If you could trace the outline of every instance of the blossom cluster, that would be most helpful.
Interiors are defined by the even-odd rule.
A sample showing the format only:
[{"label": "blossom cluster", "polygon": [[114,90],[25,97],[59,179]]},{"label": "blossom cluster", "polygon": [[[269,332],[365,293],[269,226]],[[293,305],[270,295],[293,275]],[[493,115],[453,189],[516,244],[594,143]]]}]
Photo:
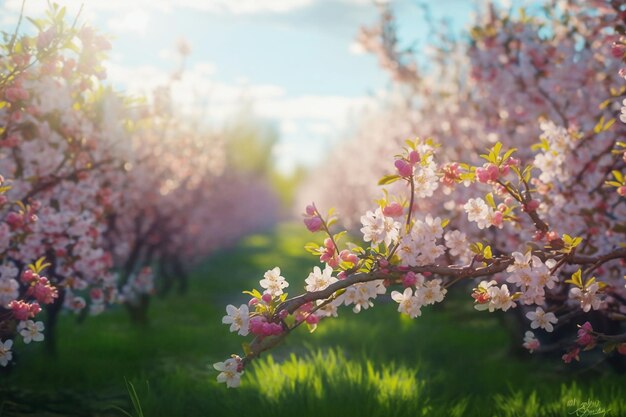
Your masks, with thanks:
[{"label": "blossom cluster", "polygon": [[[395,164],[396,172],[382,178],[379,184],[388,185],[398,182],[405,184],[402,191],[391,193],[388,189],[376,209],[367,211],[361,218],[361,242],[341,243],[346,231],[331,233],[336,220],[331,211],[325,217],[314,204],[308,205],[304,215],[305,227],[326,233],[323,247],[310,242],[306,248],[323,263],[324,269],[315,266],[303,283],[304,294],[291,298],[282,290],[293,287],[281,274],[279,266],[267,271],[259,283],[264,292],[258,290],[244,291],[253,298],[238,308],[228,304],[223,322],[240,335],[254,334],[254,341],[242,345],[246,356],[230,368],[220,362],[214,366],[222,372],[217,379],[231,387],[238,386],[246,364],[264,351],[273,347],[304,322],[313,332],[323,320],[337,317],[341,306],[352,306],[354,314],[373,306],[378,295],[386,294],[389,287],[400,286],[403,290],[391,290],[391,299],[398,304],[398,312],[413,318],[421,317],[425,307],[444,301],[449,287],[463,281],[471,283],[476,278],[491,276],[492,280],[481,280],[470,294],[476,310],[494,312],[498,310],[524,309],[527,329],[522,345],[532,352],[543,350],[533,330],[554,333],[562,321],[594,309],[610,315],[614,311],[608,301],[611,294],[625,289],[589,276],[593,270],[626,257],[626,249],[620,248],[599,255],[578,250],[583,238],[557,234],[537,213],[537,207],[532,207],[533,194],[526,185],[530,180],[518,167],[510,174],[517,176],[517,185],[511,181],[490,184],[492,189],[485,198],[493,207],[495,196],[513,199],[502,212],[501,224],[478,225],[478,229],[500,230],[502,225],[520,224],[523,216],[530,219],[535,230],[546,237],[542,242],[534,239],[526,251],[511,251],[480,242],[471,242],[465,234],[451,228],[449,221],[427,215],[420,220],[414,207],[421,194],[414,188],[419,172],[412,167],[405,172],[402,164]],[[602,342],[605,353],[614,350],[619,354],[626,352],[626,334],[608,334],[597,331],[588,322],[581,326],[576,339],[568,341],[569,348],[562,358],[565,363],[580,359],[580,347],[590,350]],[[496,143],[484,156],[493,166],[504,166],[514,151],[505,151],[501,143]],[[433,140],[408,141],[403,153],[396,160],[408,161],[412,152],[427,143],[434,159],[436,146]],[[456,185],[463,187],[463,182],[484,183],[477,175],[478,167],[465,164]],[[568,301],[557,306],[554,299],[566,290],[569,294]],[[568,272],[572,266],[593,266],[573,273]],[[446,177],[442,169],[436,177]],[[467,210],[468,218],[476,214]]]},{"label": "blossom cluster", "polygon": [[[321,206],[334,206],[342,216],[343,225],[353,233],[358,231],[361,216],[382,196],[376,181],[388,185],[383,199],[395,202],[404,182],[387,183],[390,166],[378,156],[393,155],[417,132],[442,144],[437,150],[439,190],[428,198],[415,198],[415,212],[449,220],[449,230],[444,233],[450,259],[473,269],[506,255],[512,264],[496,274],[486,273],[471,284],[476,307],[491,311],[517,308],[523,311],[511,315],[517,322],[515,330],[533,325],[537,341],[560,341],[540,348],[533,342],[524,342],[540,352],[571,342],[568,324],[574,314],[594,312],[603,318],[589,321],[601,336],[608,352],[620,351],[624,338],[606,334],[623,330],[622,317],[626,315],[623,258],[626,183],[624,150],[625,114],[626,39],[623,35],[625,8],[621,1],[574,1],[552,3],[546,8],[524,8],[518,13],[490,3],[476,16],[466,42],[441,34],[441,41],[420,57],[398,46],[396,26],[391,9],[384,9],[379,24],[361,31],[358,41],[377,57],[396,83],[377,109],[366,112],[353,137],[336,147],[320,169],[324,175],[314,172],[309,185],[302,190],[303,202],[313,198]],[[408,151],[391,169],[394,175],[404,175],[409,158]],[[570,264],[574,260],[595,260],[599,263]],[[512,329],[518,343],[525,334]],[[546,249],[558,257],[546,256]],[[567,357],[576,361],[578,354]]]},{"label": "blossom cluster", "polygon": [[[226,132],[200,127],[174,110],[170,85],[157,89],[153,95],[140,100],[127,97],[107,86],[103,61],[111,47],[109,40],[90,27],[66,23],[65,9],[52,4],[46,18],[30,19],[34,34],[21,34],[19,26],[0,43],[0,338],[0,366],[11,364],[13,341],[20,335],[25,343],[42,340],[44,324],[35,317],[45,307],[50,321],[64,308],[79,315],[100,314],[111,304],[124,303],[131,308],[145,308],[147,297],[185,275],[185,270],[214,250],[259,227],[264,227],[273,222],[277,201],[264,178],[240,172],[229,164],[226,152]],[[247,199],[255,200],[254,206],[242,202]],[[55,329],[47,323],[46,333]]]}]

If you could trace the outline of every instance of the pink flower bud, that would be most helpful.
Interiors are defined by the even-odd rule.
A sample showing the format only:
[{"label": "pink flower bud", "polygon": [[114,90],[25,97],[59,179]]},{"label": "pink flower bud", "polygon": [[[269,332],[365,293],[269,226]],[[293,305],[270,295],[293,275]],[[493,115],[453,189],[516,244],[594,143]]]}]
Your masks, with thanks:
[{"label": "pink flower bud", "polygon": [[500,175],[500,170],[497,165],[492,164],[488,164],[487,168],[488,174],[489,172],[489,177],[491,181],[497,181]]},{"label": "pink flower bud", "polygon": [[412,175],[413,173],[413,167],[406,160],[402,159],[397,159],[394,164],[400,175],[404,177],[408,177]]},{"label": "pink flower bud", "polygon": [[402,283],[404,287],[409,287],[414,286],[417,282],[417,276],[411,271],[404,275]]},{"label": "pink flower bud", "polygon": [[319,321],[319,317],[314,314],[311,314],[307,316],[306,321],[309,324],[317,324]]},{"label": "pink flower bud", "polygon": [[546,239],[549,241],[555,240],[560,238],[559,234],[555,231],[549,231],[546,236]]},{"label": "pink flower bud", "polygon": [[8,304],[8,308],[12,310],[12,313],[16,320],[20,320],[21,321],[26,320],[35,316],[31,312],[31,308],[29,304],[23,301],[19,300],[13,300]]},{"label": "pink flower bud", "polygon": [[5,89],[4,94],[5,100],[9,102],[15,102],[19,100],[19,89],[15,87],[9,87]]},{"label": "pink flower bud", "polygon": [[527,212],[531,212],[536,211],[540,204],[538,200],[534,199],[531,200],[523,206],[523,211]]},{"label": "pink flower bud", "polygon": [[249,326],[250,332],[251,332],[256,335],[264,335],[263,328],[263,326],[266,322],[266,318],[262,316],[256,316],[251,318],[249,322]]},{"label": "pink flower bud", "polygon": [[58,292],[56,288],[50,285],[49,281],[46,277],[41,277],[35,282],[36,283],[27,289],[27,295],[31,296],[37,299],[38,302],[44,304],[49,304],[53,302],[58,296]]},{"label": "pink flower bud", "polygon": [[271,335],[278,335],[282,333],[283,331],[283,329],[281,325],[277,323],[270,323],[271,327]]},{"label": "pink flower bud", "polygon": [[503,221],[503,215],[501,211],[496,211],[493,216],[492,219],[492,225],[498,227],[499,227],[502,225]]},{"label": "pink flower bud", "polygon": [[342,260],[356,265],[357,264],[359,260],[357,255],[352,253],[348,250],[342,250],[339,255],[341,259]]},{"label": "pink flower bud", "polygon": [[29,269],[27,269],[22,273],[22,277],[21,278],[24,283],[28,283],[39,278],[39,276]]},{"label": "pink flower bud", "polygon": [[323,224],[322,220],[318,217],[309,217],[311,218],[306,218],[304,219],[304,223],[307,229],[311,232],[316,232],[322,229],[323,225]]},{"label": "pink flower bud", "polygon": [[505,162],[510,168],[510,166],[514,166],[519,167],[520,165],[520,160],[516,158],[512,157],[511,157]]},{"label": "pink flower bud", "polygon": [[614,42],[611,46],[611,54],[616,58],[623,58],[624,56],[625,46],[622,44]]},{"label": "pink flower bud", "polygon": [[626,343],[620,343],[617,347],[618,354],[619,353],[623,355],[626,355]]},{"label": "pink flower bud", "polygon": [[490,177],[489,178],[489,173],[485,168],[479,167],[477,167],[475,172],[477,180],[481,183],[486,183],[489,181]]},{"label": "pink flower bud", "polygon": [[621,196],[626,196],[626,186],[621,186],[617,188],[617,193]]},{"label": "pink flower bud", "polygon": [[23,219],[24,221],[23,215],[15,212],[9,212],[6,217],[5,221],[13,228],[18,228],[22,226],[23,224]]},{"label": "pink flower bud", "polygon": [[306,206],[305,211],[307,216],[315,216],[317,215],[317,211],[314,205],[312,204]]},{"label": "pink flower bud", "polygon": [[266,322],[262,324],[261,329],[262,334],[266,336],[272,335],[274,331],[274,327],[272,324],[274,323],[270,323]]},{"label": "pink flower bud", "polygon": [[272,296],[271,294],[266,292],[266,293],[263,294],[262,299],[266,304],[269,304],[272,300]]},{"label": "pink flower bud", "polygon": [[420,162],[421,158],[421,157],[418,151],[414,150],[409,153],[409,157],[408,157],[410,164],[414,165]]},{"label": "pink flower bud", "polygon": [[32,302],[34,303],[30,304],[30,309],[31,317],[34,317],[42,310],[40,306],[37,302]]},{"label": "pink flower bud", "polygon": [[284,309],[278,313],[279,318],[283,320],[287,318],[289,314],[288,310]]},{"label": "pink flower bud", "polygon": [[575,359],[575,360],[579,361],[579,355],[580,349],[576,347],[572,349],[562,356],[562,360],[566,363],[570,363],[571,361]]},{"label": "pink flower bud", "polygon": [[392,203],[384,207],[382,211],[385,216],[390,217],[395,217],[393,218],[399,217],[403,215],[403,209],[402,205],[396,202],[392,202]]}]

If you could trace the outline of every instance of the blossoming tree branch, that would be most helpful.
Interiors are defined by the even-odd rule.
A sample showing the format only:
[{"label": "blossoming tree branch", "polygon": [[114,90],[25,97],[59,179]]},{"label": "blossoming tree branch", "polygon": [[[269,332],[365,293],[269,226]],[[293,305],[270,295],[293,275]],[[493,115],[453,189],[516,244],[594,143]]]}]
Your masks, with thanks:
[{"label": "blossoming tree branch", "polygon": [[[306,250],[319,257],[323,268],[317,267],[304,279],[304,293],[290,298],[285,291],[296,286],[282,277],[279,266],[267,272],[257,288],[246,292],[251,298],[247,304],[227,307],[223,322],[240,335],[254,337],[242,345],[243,357],[235,355],[215,365],[218,381],[238,387],[243,371],[254,358],[277,345],[302,324],[312,330],[338,315],[342,306],[351,307],[354,313],[372,307],[380,296],[388,293],[398,305],[398,312],[417,319],[428,306],[444,301],[449,287],[472,288],[466,296],[478,311],[517,313],[527,330],[518,342],[531,352],[561,351],[563,362],[579,361],[586,351],[601,350],[606,357],[626,356],[626,288],[624,279],[626,216],[626,143],[622,142],[626,109],[623,62],[626,55],[626,9],[620,2],[600,1],[551,2],[542,16],[488,7],[472,30],[470,45],[445,44],[435,62],[452,79],[430,83],[406,52],[398,50],[391,14],[384,10],[379,28],[364,30],[359,40],[376,55],[409,96],[422,107],[400,109],[400,114],[420,122],[409,130],[393,116],[382,124],[394,138],[424,129],[433,139],[376,142],[385,132],[377,126],[372,135],[359,138],[344,165],[342,150],[329,158],[329,169],[338,175],[323,175],[332,182],[325,190],[339,201],[353,228],[341,231],[333,211],[324,214],[314,203],[306,207],[303,223],[312,232],[324,234],[323,242],[307,244]],[[353,182],[358,165],[370,163],[378,169],[381,154],[389,154],[377,192],[359,188],[363,178]],[[462,62],[472,74],[469,80],[460,71],[449,74],[449,64]],[[360,231],[361,239],[346,240]]]},{"label": "blossoming tree branch", "polygon": [[[173,82],[160,88],[149,98],[131,99],[107,86],[103,61],[111,45],[105,36],[73,17],[68,24],[65,9],[53,4],[44,18],[21,17],[14,31],[0,34],[0,237],[0,372],[15,364],[21,344],[44,341],[54,352],[55,322],[63,309],[76,314],[78,320],[106,311],[110,305],[123,304],[134,316],[145,319],[149,299],[158,289],[167,290],[168,280],[160,277],[175,275],[182,280],[185,270],[205,258],[212,250],[272,221],[277,200],[262,177],[254,178],[229,166],[225,149],[227,138],[220,132],[205,132],[176,112],[169,93]],[[237,203],[245,198],[255,199],[255,206]],[[20,33],[24,23],[33,26],[29,34]],[[222,213],[218,221],[214,212]]]}]

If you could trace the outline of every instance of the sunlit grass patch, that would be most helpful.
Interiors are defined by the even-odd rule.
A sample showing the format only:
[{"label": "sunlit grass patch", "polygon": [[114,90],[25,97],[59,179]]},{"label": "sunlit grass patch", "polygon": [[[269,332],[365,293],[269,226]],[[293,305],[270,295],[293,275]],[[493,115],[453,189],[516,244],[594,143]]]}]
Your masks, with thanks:
[{"label": "sunlit grass patch", "polygon": [[[277,362],[271,355],[257,362],[247,377],[247,383],[251,389],[256,389],[267,401],[276,405],[300,399],[307,401],[317,401],[323,407],[334,404],[341,410],[350,409],[354,412],[360,410],[371,410],[372,415],[421,415],[429,408],[427,396],[425,392],[426,381],[419,378],[417,367],[410,368],[393,362],[383,363],[361,357],[347,358],[341,349],[318,350],[299,357],[292,353],[287,360]],[[338,415],[336,409],[333,414]]]},{"label": "sunlit grass patch", "polygon": [[[425,308],[420,318],[411,320],[398,314],[396,304],[381,297],[374,307],[355,315],[348,306],[341,309],[337,319],[324,320],[312,335],[302,327],[268,355],[264,355],[246,370],[240,387],[232,390],[217,384],[211,364],[226,359],[231,352],[241,354],[243,339],[232,334],[221,322],[225,305],[248,301],[240,290],[255,287],[265,271],[279,264],[290,283],[289,293],[302,292],[304,279],[317,259],[311,256],[294,258],[284,255],[282,247],[292,245],[298,252],[311,237],[300,225],[287,224],[251,241],[259,243],[251,248],[245,239],[232,250],[222,250],[191,275],[189,292],[152,300],[149,323],[144,329],[131,325],[124,309],[120,307],[78,325],[75,316],[67,314],[61,318],[59,356],[53,359],[45,356],[40,345],[29,345],[24,354],[29,356],[0,386],[0,400],[5,394],[29,409],[36,407],[40,413],[54,405],[58,415],[77,415],[76,406],[84,416],[120,416],[106,407],[113,404],[132,411],[124,378],[133,383],[145,417],[208,416],[300,417],[391,416],[450,416],[455,417],[566,416],[570,405],[594,401],[611,410],[606,416],[625,416],[626,377],[613,373],[598,375],[577,374],[557,364],[549,365],[530,355],[510,356],[511,340],[497,314],[484,314],[473,309],[465,289],[451,291],[445,308]],[[260,244],[269,240],[268,248]]]}]

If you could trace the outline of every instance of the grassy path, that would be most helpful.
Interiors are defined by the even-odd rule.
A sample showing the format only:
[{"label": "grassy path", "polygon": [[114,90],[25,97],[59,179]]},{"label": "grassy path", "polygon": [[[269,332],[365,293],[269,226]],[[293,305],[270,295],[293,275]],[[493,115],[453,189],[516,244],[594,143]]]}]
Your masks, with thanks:
[{"label": "grassy path", "polygon": [[228,333],[227,327],[220,324],[226,303],[238,304],[247,300],[240,290],[254,288],[265,271],[279,264],[295,293],[316,261],[301,249],[309,237],[300,226],[284,224],[271,233],[247,237],[237,247],[217,253],[193,274],[188,295],[172,295],[152,302],[149,327],[140,329],[131,326],[122,308],[91,319],[79,326],[71,315],[64,316],[59,331],[59,357],[47,359],[38,345],[22,347],[17,367],[11,375],[0,377],[1,416],[122,416],[110,406],[130,409],[124,378],[134,383],[146,417],[207,416],[449,416],[566,416],[588,401],[594,401],[611,416],[626,416],[626,376],[609,373],[601,376],[593,370],[566,371],[557,361],[546,363],[529,357],[511,357],[511,347],[497,315],[475,312],[467,299],[434,309],[424,309],[423,316],[413,321],[400,316],[392,303],[383,303],[358,315],[344,309],[342,319],[324,322],[313,335],[303,330],[245,373],[241,389],[229,390],[215,382],[216,373],[208,366],[240,350],[241,338]]}]

